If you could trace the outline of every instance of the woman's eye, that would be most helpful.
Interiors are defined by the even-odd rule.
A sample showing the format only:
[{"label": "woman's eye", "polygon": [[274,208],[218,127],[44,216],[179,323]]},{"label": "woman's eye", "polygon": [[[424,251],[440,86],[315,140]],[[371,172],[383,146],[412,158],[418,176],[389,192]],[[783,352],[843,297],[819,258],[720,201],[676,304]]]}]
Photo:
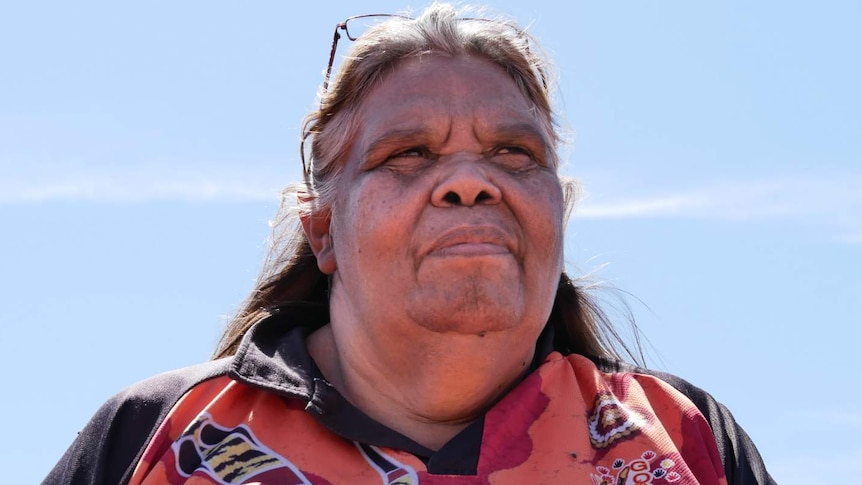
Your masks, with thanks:
[{"label": "woman's eye", "polygon": [[517,146],[502,146],[494,151],[493,159],[504,168],[511,170],[523,170],[537,166],[537,162],[531,151],[523,147]]},{"label": "woman's eye", "polygon": [[399,152],[388,158],[411,157],[421,157],[427,155],[427,150],[420,147],[417,147]]},{"label": "woman's eye", "polygon": [[423,168],[432,163],[434,158],[430,151],[423,147],[416,147],[399,151],[387,157],[379,167],[383,169],[400,172],[414,172]]},{"label": "woman's eye", "polygon": [[531,156],[530,152],[526,149],[521,147],[515,146],[505,146],[498,149],[497,152],[499,154],[519,154],[529,156]]}]

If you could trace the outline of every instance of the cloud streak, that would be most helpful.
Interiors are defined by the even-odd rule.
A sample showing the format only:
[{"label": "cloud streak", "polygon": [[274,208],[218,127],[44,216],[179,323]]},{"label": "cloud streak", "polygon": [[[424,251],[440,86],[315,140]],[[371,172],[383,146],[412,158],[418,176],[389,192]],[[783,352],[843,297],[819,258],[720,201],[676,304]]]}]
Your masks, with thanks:
[{"label": "cloud streak", "polygon": [[73,201],[82,201],[107,203],[120,202],[190,201],[210,202],[227,201],[268,201],[277,200],[280,186],[277,180],[284,177],[249,176],[245,174],[190,175],[158,176],[151,174],[138,173],[134,174],[106,174],[91,176],[73,176],[40,181],[0,179],[0,205]]},{"label": "cloud streak", "polygon": [[862,184],[862,174],[844,174],[814,178],[790,176],[758,181],[728,182],[680,190],[667,190],[648,194],[626,195],[605,191],[601,197],[586,196],[574,213],[574,217],[585,219],[676,219],[737,221],[742,222],[773,221],[799,223],[835,229],[841,242],[862,243]]},{"label": "cloud streak", "polygon": [[[852,244],[862,244],[862,190],[862,173],[812,177],[788,176],[757,180],[706,184],[692,188],[656,190],[649,193],[615,189],[597,191],[585,180],[586,195],[574,214],[574,218],[602,220],[645,219],[721,220],[743,222],[772,221],[797,223],[824,228],[832,233],[839,241]],[[34,176],[22,177],[0,177],[0,205],[60,202],[64,201],[119,202],[183,201],[212,202],[276,201],[282,186],[299,175],[259,171],[255,173],[240,172],[222,167],[202,169],[171,173],[166,170],[143,170],[115,173],[56,175],[49,179]],[[641,186],[656,186],[650,182]]]}]

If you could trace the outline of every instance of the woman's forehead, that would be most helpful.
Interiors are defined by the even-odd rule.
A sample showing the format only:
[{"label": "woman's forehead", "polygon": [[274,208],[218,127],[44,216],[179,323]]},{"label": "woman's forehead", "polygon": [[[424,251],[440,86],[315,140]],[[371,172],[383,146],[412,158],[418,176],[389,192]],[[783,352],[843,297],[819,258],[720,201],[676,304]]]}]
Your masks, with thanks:
[{"label": "woman's forehead", "polygon": [[470,129],[478,136],[500,136],[537,137],[548,143],[551,137],[538,109],[523,93],[509,75],[498,65],[484,58],[472,56],[450,56],[433,55],[406,60],[400,64],[374,87],[363,101],[357,114],[359,119],[358,127],[364,136],[373,139],[438,136],[454,129]]}]

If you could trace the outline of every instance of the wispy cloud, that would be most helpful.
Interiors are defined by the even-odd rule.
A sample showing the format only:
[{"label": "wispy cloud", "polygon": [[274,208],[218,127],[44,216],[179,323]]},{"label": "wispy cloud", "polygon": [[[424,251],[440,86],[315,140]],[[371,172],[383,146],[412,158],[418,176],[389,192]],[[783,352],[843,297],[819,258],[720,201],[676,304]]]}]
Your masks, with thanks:
[{"label": "wispy cloud", "polygon": [[264,174],[216,173],[192,174],[167,174],[138,172],[129,173],[86,175],[73,175],[43,179],[32,177],[25,179],[0,178],[0,204],[36,203],[62,201],[120,202],[181,201],[242,201],[275,200],[283,181],[279,176],[268,176]]},{"label": "wispy cloud", "polygon": [[[590,187],[590,180],[584,180],[586,196],[574,213],[574,217],[590,219],[643,219],[648,218],[747,221],[785,221],[809,225],[831,231],[833,238],[845,243],[862,245],[862,174],[842,174],[816,177],[786,176],[752,181],[726,182],[683,188],[634,193],[629,190]],[[281,187],[299,175],[263,170],[238,171],[234,168],[197,166],[180,172],[166,168],[91,174],[81,173],[18,177],[0,176],[0,205],[62,201],[127,202],[172,201],[254,201],[275,200]],[[656,186],[652,183],[641,186]]]},{"label": "wispy cloud", "polygon": [[785,221],[833,228],[839,240],[849,243],[862,243],[862,173],[812,177],[787,176],[755,181],[731,182],[681,189],[622,195],[617,191],[604,191],[598,196],[591,196],[587,185],[587,196],[575,212],[574,217],[597,219],[650,218],[746,221]]}]

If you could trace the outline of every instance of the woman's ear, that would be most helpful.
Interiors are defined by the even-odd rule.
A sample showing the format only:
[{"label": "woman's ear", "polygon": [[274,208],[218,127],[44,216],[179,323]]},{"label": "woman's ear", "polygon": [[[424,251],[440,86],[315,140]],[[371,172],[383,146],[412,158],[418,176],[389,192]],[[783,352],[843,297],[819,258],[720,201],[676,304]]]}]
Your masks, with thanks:
[{"label": "woman's ear", "polygon": [[337,267],[330,230],[331,218],[331,213],[328,211],[320,211],[315,208],[309,212],[305,212],[300,218],[303,229],[310,246],[316,257],[318,267],[322,273],[329,275],[333,274]]}]

